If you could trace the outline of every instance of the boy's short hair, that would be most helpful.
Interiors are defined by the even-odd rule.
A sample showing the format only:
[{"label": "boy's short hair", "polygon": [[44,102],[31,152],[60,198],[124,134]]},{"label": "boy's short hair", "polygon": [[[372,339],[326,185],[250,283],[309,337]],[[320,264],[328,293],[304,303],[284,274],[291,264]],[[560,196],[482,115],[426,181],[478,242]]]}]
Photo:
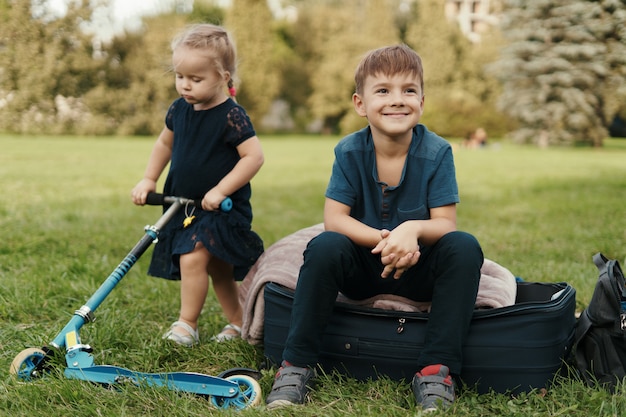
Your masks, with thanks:
[{"label": "boy's short hair", "polygon": [[377,74],[388,75],[386,76],[405,73],[413,75],[419,79],[422,92],[424,94],[423,68],[421,59],[415,51],[405,44],[384,47],[370,51],[362,60],[355,71],[355,90],[357,94],[361,94],[365,80],[368,76],[372,76]]}]

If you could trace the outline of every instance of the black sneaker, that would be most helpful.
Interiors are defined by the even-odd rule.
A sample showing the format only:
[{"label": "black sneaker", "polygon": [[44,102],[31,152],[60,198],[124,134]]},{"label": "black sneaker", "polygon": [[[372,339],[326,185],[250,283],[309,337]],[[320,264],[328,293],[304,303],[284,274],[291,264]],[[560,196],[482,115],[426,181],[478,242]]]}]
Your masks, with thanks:
[{"label": "black sneaker", "polygon": [[267,408],[271,409],[290,405],[303,404],[308,393],[312,385],[312,380],[315,376],[315,371],[310,368],[305,368],[293,366],[284,360],[275,377],[275,380],[270,393],[266,398]]},{"label": "black sneaker", "polygon": [[428,412],[440,409],[444,410],[450,407],[455,399],[455,384],[449,372],[449,368],[443,365],[438,364],[425,367],[420,372],[416,373],[412,381],[412,387],[417,403],[422,406],[423,411]]}]

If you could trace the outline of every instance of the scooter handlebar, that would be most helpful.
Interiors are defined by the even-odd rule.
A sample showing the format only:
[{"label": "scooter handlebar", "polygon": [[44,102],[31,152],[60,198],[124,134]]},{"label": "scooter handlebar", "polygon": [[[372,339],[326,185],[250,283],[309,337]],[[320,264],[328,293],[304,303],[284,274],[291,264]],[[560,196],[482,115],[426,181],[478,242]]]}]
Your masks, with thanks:
[{"label": "scooter handlebar", "polygon": [[[163,194],[152,192],[147,194],[146,203],[148,205],[161,205],[170,204],[178,200],[185,204],[189,203],[193,204],[197,208],[202,209],[202,200],[192,200],[187,198],[166,196]],[[229,212],[232,208],[233,204],[230,197],[226,197],[220,204],[220,210],[224,212]]]},{"label": "scooter handlebar", "polygon": [[151,192],[149,192],[146,197],[146,204],[148,205],[152,205],[156,206],[165,204],[165,196],[162,194]]}]

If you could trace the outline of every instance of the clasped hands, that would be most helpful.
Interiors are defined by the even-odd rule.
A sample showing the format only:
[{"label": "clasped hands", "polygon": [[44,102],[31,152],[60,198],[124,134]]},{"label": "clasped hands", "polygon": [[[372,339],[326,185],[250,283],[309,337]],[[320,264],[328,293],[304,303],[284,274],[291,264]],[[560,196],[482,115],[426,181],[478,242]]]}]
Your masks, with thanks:
[{"label": "clasped hands", "polygon": [[380,277],[387,278],[393,273],[393,279],[399,279],[404,272],[418,262],[420,255],[418,240],[413,229],[401,224],[392,231],[385,229],[381,229],[381,239],[371,252],[373,254],[380,254],[382,263],[384,267]]}]

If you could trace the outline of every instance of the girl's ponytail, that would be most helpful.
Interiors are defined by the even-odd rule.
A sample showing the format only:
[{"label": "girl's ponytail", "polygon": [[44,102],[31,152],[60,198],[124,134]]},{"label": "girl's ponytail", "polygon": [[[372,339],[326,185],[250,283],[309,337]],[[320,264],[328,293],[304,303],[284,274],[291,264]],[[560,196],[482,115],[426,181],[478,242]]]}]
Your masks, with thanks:
[{"label": "girl's ponytail", "polygon": [[227,84],[228,86],[228,91],[232,99],[236,102],[236,88],[234,87],[234,83],[232,79],[229,79]]}]

